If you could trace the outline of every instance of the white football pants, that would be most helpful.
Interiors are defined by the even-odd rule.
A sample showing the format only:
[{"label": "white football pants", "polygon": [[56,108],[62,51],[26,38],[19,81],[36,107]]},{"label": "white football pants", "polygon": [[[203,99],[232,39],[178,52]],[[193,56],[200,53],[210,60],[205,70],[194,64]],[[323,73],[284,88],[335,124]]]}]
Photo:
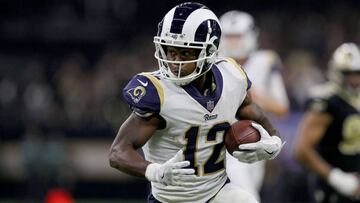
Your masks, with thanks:
[{"label": "white football pants", "polygon": [[254,196],[237,186],[233,184],[230,182],[223,187],[210,202],[211,203],[258,203]]},{"label": "white football pants", "polygon": [[265,161],[259,161],[252,164],[248,164],[246,163],[240,162],[235,158],[226,151],[226,171],[231,183],[237,186],[251,194],[260,202],[260,197],[259,192],[261,188],[265,173]]}]

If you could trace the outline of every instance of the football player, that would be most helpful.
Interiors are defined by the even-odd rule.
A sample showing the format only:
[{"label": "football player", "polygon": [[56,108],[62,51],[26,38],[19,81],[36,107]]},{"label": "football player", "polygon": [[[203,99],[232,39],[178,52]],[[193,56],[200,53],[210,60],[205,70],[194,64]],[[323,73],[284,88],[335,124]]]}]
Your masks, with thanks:
[{"label": "football player", "polygon": [[359,112],[360,108],[360,52],[358,46],[353,43],[345,43],[336,49],[329,64],[329,82],[320,86],[314,88],[311,92],[311,98],[307,104],[307,108],[300,125],[297,140],[295,146],[295,156],[298,161],[317,176],[314,195],[314,199],[318,202],[329,202],[338,203],[359,202],[360,192],[360,184],[359,177],[357,173],[360,172],[360,116]]},{"label": "football player", "polygon": [[[154,38],[155,48],[155,57],[158,61],[159,71],[141,73],[133,77],[124,89],[123,94],[133,112],[122,125],[111,147],[109,158],[112,167],[132,175],[145,178],[151,182],[151,193],[148,198],[148,202],[245,202],[249,203],[257,202],[253,196],[237,187],[229,182],[225,171],[225,158],[224,135],[229,126],[240,118],[254,120],[262,125],[253,125],[261,131],[261,138],[259,142],[239,146],[239,151],[235,151],[233,155],[238,161],[253,162],[260,160],[275,158],[281,149],[282,141],[277,135],[276,131],[257,105],[253,103],[248,93],[251,83],[242,68],[233,60],[224,58],[217,58],[219,44],[221,36],[221,28],[218,19],[215,14],[204,5],[197,3],[188,2],[176,6],[170,10],[159,24],[157,34]],[[136,150],[142,147],[145,157],[144,159]]]},{"label": "football player", "polygon": [[[275,116],[282,117],[286,115],[289,108],[289,104],[282,77],[280,70],[282,66],[280,59],[274,51],[270,50],[257,50],[258,32],[253,17],[249,14],[245,12],[233,10],[227,12],[220,17],[220,21],[222,28],[222,42],[220,48],[220,54],[231,57],[244,67],[245,71],[252,81],[252,86],[251,93],[254,101],[266,112]],[[247,191],[251,193],[260,199],[259,192],[261,188],[265,171],[265,161],[250,164],[239,162],[228,154],[226,169],[229,177],[232,182]]]}]

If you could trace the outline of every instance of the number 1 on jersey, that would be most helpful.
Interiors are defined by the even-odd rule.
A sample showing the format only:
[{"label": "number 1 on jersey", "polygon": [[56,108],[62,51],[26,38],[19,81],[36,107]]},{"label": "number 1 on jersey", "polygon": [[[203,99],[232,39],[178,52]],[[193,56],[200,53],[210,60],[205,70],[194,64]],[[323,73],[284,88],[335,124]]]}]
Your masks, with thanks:
[{"label": "number 1 on jersey", "polygon": [[215,125],[210,129],[206,135],[206,142],[211,142],[216,140],[218,133],[221,133],[222,138],[222,142],[218,143],[213,146],[213,151],[207,160],[204,165],[199,165],[196,160],[198,148],[199,130],[200,126],[193,126],[185,133],[185,137],[187,141],[184,152],[185,160],[188,160],[190,162],[190,166],[187,168],[192,168],[195,170],[195,174],[199,175],[199,166],[203,166],[203,171],[204,175],[216,172],[220,170],[224,169],[224,159],[219,160],[220,153],[224,145],[224,138],[225,132],[230,126],[229,122],[220,123]]}]

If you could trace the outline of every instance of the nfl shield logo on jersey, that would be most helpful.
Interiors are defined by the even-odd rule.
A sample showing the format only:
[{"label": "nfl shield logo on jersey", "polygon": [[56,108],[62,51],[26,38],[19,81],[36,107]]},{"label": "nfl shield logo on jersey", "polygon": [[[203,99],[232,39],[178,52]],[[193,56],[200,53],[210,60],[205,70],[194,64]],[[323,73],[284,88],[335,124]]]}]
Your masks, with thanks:
[{"label": "nfl shield logo on jersey", "polygon": [[210,100],[207,102],[207,110],[211,112],[214,108],[214,101]]}]

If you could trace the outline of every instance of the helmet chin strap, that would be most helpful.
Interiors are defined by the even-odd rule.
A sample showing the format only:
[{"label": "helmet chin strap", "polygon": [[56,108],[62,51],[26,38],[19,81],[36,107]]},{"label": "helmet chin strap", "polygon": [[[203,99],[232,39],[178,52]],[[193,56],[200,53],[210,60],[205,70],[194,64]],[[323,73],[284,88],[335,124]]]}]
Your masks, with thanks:
[{"label": "helmet chin strap", "polygon": [[[183,86],[189,84],[197,79],[209,71],[211,69],[209,69],[196,76],[191,78],[187,78],[176,80],[174,80],[174,83],[180,86]],[[196,74],[194,71],[193,73],[189,74],[191,75]]]}]

